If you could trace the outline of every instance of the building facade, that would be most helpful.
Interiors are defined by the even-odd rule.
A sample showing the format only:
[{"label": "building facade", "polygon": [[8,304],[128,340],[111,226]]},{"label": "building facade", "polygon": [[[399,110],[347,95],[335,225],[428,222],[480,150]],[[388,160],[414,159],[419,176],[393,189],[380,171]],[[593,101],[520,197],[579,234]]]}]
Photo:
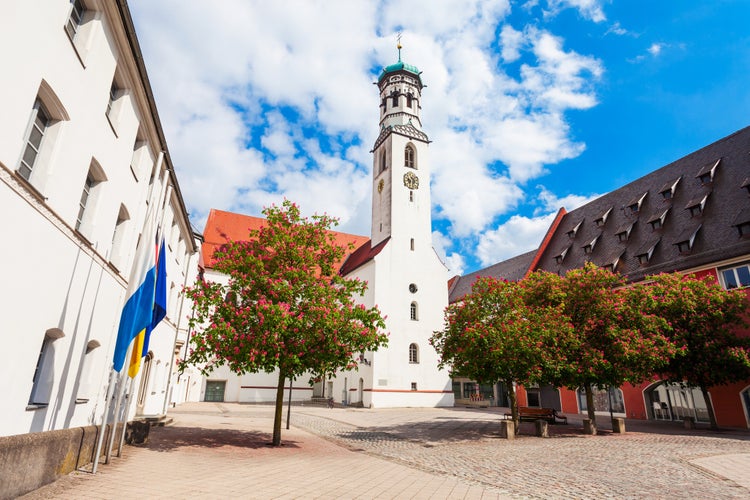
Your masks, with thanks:
[{"label": "building facade", "polygon": [[[309,379],[296,381],[291,399],[302,400],[312,397],[333,397],[336,402],[367,407],[452,406],[454,402],[447,370],[438,370],[438,355],[428,342],[432,332],[442,327],[444,310],[448,303],[446,266],[439,259],[432,246],[429,145],[428,136],[422,131],[421,112],[423,82],[418,69],[401,61],[384,68],[378,79],[380,114],[379,125],[380,133],[373,147],[372,206],[371,238],[336,233],[341,243],[353,243],[357,247],[342,264],[340,272],[343,276],[365,280],[369,290],[357,300],[369,307],[377,305],[385,318],[389,344],[375,352],[362,352],[358,370],[338,373],[330,379],[311,384]],[[251,374],[235,376],[222,367],[207,377],[203,398],[237,401],[274,401],[278,374]],[[225,278],[212,271],[210,261],[213,250],[223,242],[248,236],[247,230],[263,223],[261,219],[212,210],[205,232],[206,240],[203,246],[204,278],[219,281]]]},{"label": "building facade", "polygon": [[[631,282],[643,281],[649,275],[667,272],[712,276],[727,289],[745,288],[735,293],[750,293],[750,128],[746,128],[686,156],[570,212],[560,211],[538,249],[482,270],[451,280],[451,301],[457,301],[468,292],[477,276],[491,276],[517,280],[537,269],[563,274],[589,262],[622,274]],[[719,426],[750,427],[750,381],[710,389],[710,401],[705,401],[699,390],[666,384],[657,378],[638,386],[625,386],[608,393],[601,391],[595,401],[597,411],[609,413],[610,400],[613,413],[632,418],[671,420],[693,417],[698,421],[708,420],[707,404],[713,404]],[[521,389],[519,401],[534,406],[552,406],[567,413],[585,412],[585,399],[580,391],[542,387]],[[739,335],[750,335],[750,331],[741,331]]]},{"label": "building facade", "polygon": [[[170,403],[192,398],[185,375],[178,386],[174,355],[187,338],[187,322],[180,319],[191,308],[182,302],[181,286],[194,279],[197,269],[197,245],[173,169],[126,1],[53,0],[43,3],[21,2],[6,10],[0,22],[0,65],[5,76],[0,97],[0,215],[7,240],[0,253],[7,264],[2,283],[3,313],[0,319],[0,338],[10,351],[3,365],[0,435],[6,436],[102,423],[106,389],[120,316],[137,247],[150,243],[150,237],[141,238],[147,207],[161,191],[168,194],[159,212],[167,248],[168,316],[153,333],[149,354],[135,383],[127,417],[164,415]],[[194,393],[200,386],[199,379],[192,382]]]}]

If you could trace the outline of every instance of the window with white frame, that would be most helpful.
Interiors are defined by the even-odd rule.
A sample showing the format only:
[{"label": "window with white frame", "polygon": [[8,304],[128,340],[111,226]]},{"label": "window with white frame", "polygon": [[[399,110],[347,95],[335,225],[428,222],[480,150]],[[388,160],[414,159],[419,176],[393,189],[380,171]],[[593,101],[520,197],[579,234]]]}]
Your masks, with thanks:
[{"label": "window with white frame", "polygon": [[75,40],[76,37],[83,23],[86,12],[86,9],[81,0],[71,0],[71,11],[65,26],[66,31],[71,40]]},{"label": "window with white frame", "polygon": [[32,172],[38,161],[42,147],[43,142],[49,126],[51,122],[51,118],[43,105],[38,98],[33,105],[31,126],[27,135],[25,148],[18,168],[18,172],[25,180],[30,180]]},{"label": "window with white frame", "polygon": [[741,264],[721,269],[719,272],[722,284],[725,289],[729,290],[737,288],[741,288],[750,286],[750,262],[746,262]]},{"label": "window with white frame", "polygon": [[51,328],[45,332],[45,334],[35,368],[33,378],[32,388],[29,400],[29,405],[38,406],[46,406],[50,402],[54,379],[54,342],[63,337],[64,333],[58,328]]},{"label": "window with white frame", "polygon": [[19,176],[30,183],[38,192],[43,193],[51,168],[53,148],[61,126],[61,122],[69,119],[69,115],[54,92],[46,81],[42,80],[36,98],[33,103],[31,113],[17,170]]},{"label": "window with white frame", "polygon": [[409,346],[409,363],[414,364],[418,364],[419,362],[418,351],[418,347],[416,343],[411,343]]}]

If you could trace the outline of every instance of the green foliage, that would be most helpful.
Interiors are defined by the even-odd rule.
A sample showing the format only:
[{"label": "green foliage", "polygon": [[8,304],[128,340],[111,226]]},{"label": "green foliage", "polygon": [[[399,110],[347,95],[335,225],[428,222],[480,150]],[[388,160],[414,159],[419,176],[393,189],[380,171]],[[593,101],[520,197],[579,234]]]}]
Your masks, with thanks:
[{"label": "green foliage", "polygon": [[736,331],[747,326],[744,318],[748,308],[748,298],[743,290],[726,291],[711,277],[699,278],[674,274],[662,274],[650,277],[653,296],[652,311],[666,319],[671,324],[671,339],[679,348],[681,355],[673,358],[663,372],[668,381],[679,383],[685,382],[689,385],[706,389],[712,386],[738,382],[750,378],[750,338],[737,336]]},{"label": "green foliage", "polygon": [[[266,223],[261,229],[250,231],[247,241],[230,242],[216,252],[214,269],[228,277],[228,284],[199,281],[185,291],[194,304],[194,313],[189,325],[195,330],[189,356],[180,365],[195,364],[206,374],[217,366],[226,365],[237,374],[279,370],[281,388],[284,378],[294,378],[307,372],[320,376],[342,369],[349,370],[357,368],[355,353],[379,348],[387,343],[387,335],[381,332],[386,324],[377,308],[368,308],[354,302],[354,297],[364,294],[366,282],[339,276],[336,265],[348,250],[336,244],[335,236],[328,230],[338,222],[327,215],[316,215],[309,219],[301,217],[299,207],[286,200],[281,207],[273,206],[265,209]],[[274,444],[278,444],[275,433]]]}]

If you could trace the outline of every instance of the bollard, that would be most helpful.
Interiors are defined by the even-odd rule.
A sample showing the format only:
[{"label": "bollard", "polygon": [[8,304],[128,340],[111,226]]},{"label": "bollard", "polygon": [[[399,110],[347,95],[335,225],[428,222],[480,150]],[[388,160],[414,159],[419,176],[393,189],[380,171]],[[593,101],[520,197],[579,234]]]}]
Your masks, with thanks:
[{"label": "bollard", "polygon": [[624,433],[626,432],[625,425],[625,419],[623,418],[612,418],[612,427],[613,433]]},{"label": "bollard", "polygon": [[695,427],[695,421],[694,417],[691,417],[687,416],[689,417],[684,417],[683,421],[685,430],[686,429],[694,429]]},{"label": "bollard", "polygon": [[507,439],[515,439],[515,424],[513,420],[504,420],[500,422],[500,437]]},{"label": "bollard", "polygon": [[549,437],[548,428],[548,422],[545,420],[536,420],[535,423],[536,432],[536,436],[541,437],[545,437],[543,438]]}]

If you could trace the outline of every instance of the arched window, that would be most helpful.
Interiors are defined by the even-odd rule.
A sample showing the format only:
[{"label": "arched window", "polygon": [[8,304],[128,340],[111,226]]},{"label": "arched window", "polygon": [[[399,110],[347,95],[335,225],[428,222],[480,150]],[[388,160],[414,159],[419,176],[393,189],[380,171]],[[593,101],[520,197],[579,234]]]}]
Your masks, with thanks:
[{"label": "arched window", "polygon": [[415,154],[414,148],[410,145],[406,145],[404,154],[405,158],[405,167],[412,168],[416,169]]},{"label": "arched window", "polygon": [[411,108],[412,106],[412,95],[410,94],[408,94],[406,95],[407,107]]},{"label": "arched window", "polygon": [[394,93],[392,96],[392,105],[393,107],[397,107],[399,104],[399,95],[398,93]]},{"label": "arched window", "polygon": [[410,306],[410,319],[415,321],[418,320],[418,307],[416,302],[412,302]]},{"label": "arched window", "polygon": [[45,334],[37,361],[34,373],[32,389],[29,400],[29,405],[35,405],[44,406],[49,404],[54,382],[54,359],[55,355],[53,343],[58,339],[63,337],[64,333],[59,328],[51,328],[45,332]]},{"label": "arched window", "polygon": [[413,364],[417,364],[419,363],[418,354],[418,347],[416,343],[411,343],[409,346],[409,363]]},{"label": "arched window", "polygon": [[387,160],[386,150],[384,148],[381,155],[380,170],[380,172],[385,171],[387,168],[387,164],[386,160]]}]

